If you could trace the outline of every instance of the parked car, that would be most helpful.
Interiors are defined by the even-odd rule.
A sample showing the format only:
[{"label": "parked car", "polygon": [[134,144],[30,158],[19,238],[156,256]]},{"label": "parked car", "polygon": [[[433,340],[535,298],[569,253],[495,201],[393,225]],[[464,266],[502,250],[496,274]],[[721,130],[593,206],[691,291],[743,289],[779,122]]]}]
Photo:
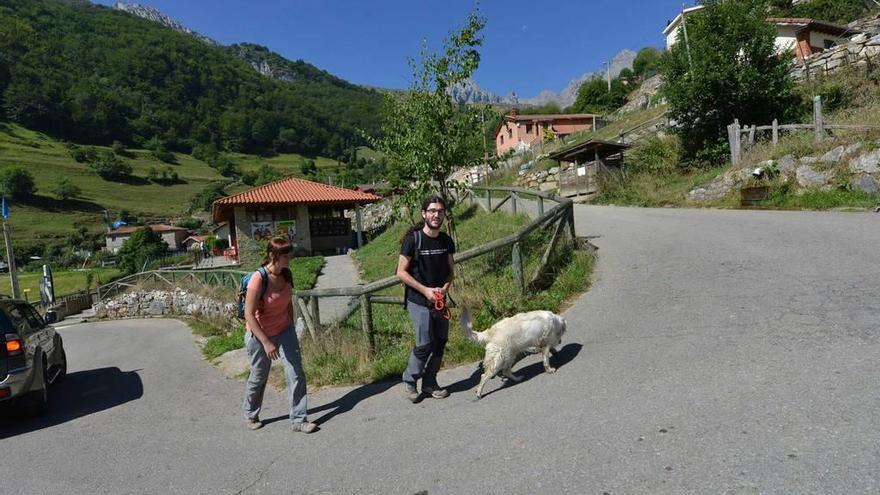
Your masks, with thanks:
[{"label": "parked car", "polygon": [[50,312],[44,317],[39,314],[33,306],[22,300],[5,297],[0,299],[0,406],[24,406],[33,414],[43,414],[48,408],[48,387],[64,380],[67,372],[67,361],[62,338],[50,324],[56,322],[56,313]]}]

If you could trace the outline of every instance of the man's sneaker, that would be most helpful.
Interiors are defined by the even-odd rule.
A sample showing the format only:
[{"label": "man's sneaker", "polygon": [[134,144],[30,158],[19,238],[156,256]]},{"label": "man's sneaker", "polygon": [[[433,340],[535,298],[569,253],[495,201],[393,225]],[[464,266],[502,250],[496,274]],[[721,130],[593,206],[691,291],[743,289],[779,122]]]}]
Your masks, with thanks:
[{"label": "man's sneaker", "polygon": [[252,430],[256,430],[262,427],[263,427],[263,425],[262,421],[258,418],[247,418],[247,424],[249,429]]},{"label": "man's sneaker", "polygon": [[301,422],[296,422],[292,423],[292,430],[296,432],[311,433],[317,429],[317,424],[306,421]]},{"label": "man's sneaker", "polygon": [[409,400],[414,403],[418,401],[420,395],[417,389],[415,384],[410,382],[403,382],[404,386],[405,393],[408,399]]},{"label": "man's sneaker", "polygon": [[441,399],[445,398],[449,396],[448,390],[441,388],[437,387],[425,386],[423,385],[422,389],[424,393],[436,399]]}]

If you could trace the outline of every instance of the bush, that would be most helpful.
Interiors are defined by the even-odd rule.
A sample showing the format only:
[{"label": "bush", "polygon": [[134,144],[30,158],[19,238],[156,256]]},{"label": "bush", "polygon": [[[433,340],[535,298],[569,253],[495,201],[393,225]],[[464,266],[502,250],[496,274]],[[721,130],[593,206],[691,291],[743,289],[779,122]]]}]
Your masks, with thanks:
[{"label": "bush", "polygon": [[194,231],[200,229],[204,225],[204,221],[198,218],[192,217],[182,219],[175,223],[176,226],[190,230]]},{"label": "bush", "polygon": [[219,153],[216,147],[212,142],[207,144],[198,144],[194,146],[192,152],[192,156],[197,159],[205,162],[210,163]]},{"label": "bush", "polygon": [[224,189],[224,184],[220,183],[212,183],[207,186],[200,192],[194,196],[191,201],[191,209],[198,211],[209,211],[211,208],[214,201],[226,196],[226,193]]},{"label": "bush", "polygon": [[109,181],[122,179],[128,177],[132,171],[132,167],[118,158],[117,156],[109,152],[102,152],[95,161],[90,164],[90,167],[102,178]]},{"label": "bush", "polygon": [[641,78],[648,77],[656,73],[660,66],[662,54],[659,50],[653,47],[646,47],[639,50],[633,62],[633,72],[636,76]]},{"label": "bush", "polygon": [[22,167],[14,167],[0,171],[0,191],[9,199],[26,199],[32,197],[37,190],[34,181],[33,177],[29,171]]},{"label": "bush", "polygon": [[166,144],[157,137],[153,137],[144,144],[144,147],[150,150],[152,156],[160,161],[171,164],[177,163],[175,155],[167,149]]},{"label": "bush", "polygon": [[71,156],[77,163],[90,163],[95,161],[98,157],[97,150],[92,146],[82,147],[71,143],[68,147]]},{"label": "bush", "polygon": [[144,226],[135,231],[123,244],[118,253],[117,261],[118,267],[127,274],[132,274],[140,271],[145,262],[149,260],[154,260],[164,256],[168,250],[168,246],[159,233],[155,232],[148,226]]},{"label": "bush", "polygon": [[224,177],[233,177],[239,175],[239,171],[237,166],[227,155],[218,154],[208,159],[208,164]]},{"label": "bush", "polygon": [[677,136],[666,136],[660,137],[655,135],[641,141],[633,147],[629,154],[625,167],[626,171],[635,174],[646,173],[665,176],[674,172],[679,163],[681,152],[681,144]]},{"label": "bush", "polygon": [[113,153],[119,156],[131,158],[133,156],[132,153],[127,150],[125,145],[117,140],[112,142],[112,149]]},{"label": "bush", "polygon": [[82,191],[79,187],[73,184],[66,178],[62,178],[53,186],[52,191],[55,196],[62,200],[66,200],[80,196]]}]

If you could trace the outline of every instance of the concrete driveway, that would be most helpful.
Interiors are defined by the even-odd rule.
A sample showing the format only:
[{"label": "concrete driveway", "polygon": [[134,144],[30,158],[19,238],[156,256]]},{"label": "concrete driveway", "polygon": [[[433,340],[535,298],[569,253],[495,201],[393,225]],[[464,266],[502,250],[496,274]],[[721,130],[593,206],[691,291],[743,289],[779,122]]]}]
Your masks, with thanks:
[{"label": "concrete driveway", "polygon": [[281,395],[270,394],[263,417],[278,419],[255,433],[245,429],[239,410],[243,384],[226,380],[200,357],[185,326],[173,320],[137,320],[79,325],[62,329],[71,363],[71,378],[54,392],[52,412],[39,420],[3,419],[4,493],[199,493],[394,494],[671,493],[877,493],[880,488],[880,338],[880,214],[634,209],[578,206],[576,212],[579,235],[597,235],[600,256],[593,288],[566,313],[569,325],[555,375],[546,375],[536,358],[525,359],[517,370],[529,379],[505,388],[494,379],[483,401],[472,401],[477,377],[471,365],[444,372],[441,378],[454,391],[450,398],[409,405],[396,382],[312,393],[310,419],[321,423],[322,430],[310,436],[288,431]]}]

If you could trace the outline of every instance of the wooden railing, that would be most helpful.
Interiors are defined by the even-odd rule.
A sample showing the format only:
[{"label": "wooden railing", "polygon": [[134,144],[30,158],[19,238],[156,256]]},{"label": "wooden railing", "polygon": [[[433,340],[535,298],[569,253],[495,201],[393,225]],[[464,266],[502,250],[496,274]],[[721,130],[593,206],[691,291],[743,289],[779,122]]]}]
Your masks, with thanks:
[{"label": "wooden railing", "polygon": [[[517,232],[508,236],[454,255],[454,262],[458,264],[503,248],[511,247],[511,261],[516,286],[523,295],[531,290],[546,271],[550,258],[566,228],[571,238],[575,238],[573,202],[569,199],[541,192],[509,187],[471,188],[459,201],[475,203],[491,213],[507,204],[514,215],[525,205],[523,197],[534,197],[537,210],[536,218]],[[316,339],[322,326],[320,319],[320,299],[331,297],[349,297],[353,299],[341,320],[345,319],[359,309],[361,313],[361,322],[364,338],[371,351],[375,351],[375,338],[372,313],[372,304],[403,304],[403,297],[381,296],[375,293],[402,283],[396,275],[360,286],[295,291],[294,303],[298,312],[304,319],[311,336]],[[521,244],[525,236],[539,228],[555,224],[553,237],[546,247],[536,271],[527,280],[523,268],[523,261]],[[545,209],[545,201],[555,202],[555,206]],[[478,198],[477,191],[482,193]]]},{"label": "wooden railing", "polygon": [[178,283],[188,281],[197,284],[215,287],[224,286],[238,290],[241,278],[247,272],[236,270],[197,270],[153,270],[134,274],[97,287],[96,290],[97,302],[115,295],[134,286],[151,281],[158,283],[163,283],[176,288]]}]

